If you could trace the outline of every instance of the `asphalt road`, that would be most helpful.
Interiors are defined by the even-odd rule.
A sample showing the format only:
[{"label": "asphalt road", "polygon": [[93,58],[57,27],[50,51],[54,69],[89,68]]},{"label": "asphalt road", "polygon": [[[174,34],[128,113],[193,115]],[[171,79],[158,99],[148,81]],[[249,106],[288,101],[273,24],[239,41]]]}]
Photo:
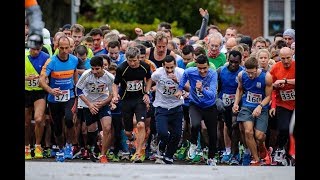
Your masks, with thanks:
[{"label": "asphalt road", "polygon": [[105,164],[95,163],[90,161],[74,160],[63,162],[56,162],[53,160],[33,160],[29,161],[25,161],[25,179],[28,180],[94,180],[111,180],[115,179],[136,180],[144,179],[153,180],[161,179],[160,180],[170,179],[179,180],[207,180],[211,179],[218,180],[224,180],[228,179],[237,180],[295,180],[295,167],[289,166],[284,167],[280,166],[261,166],[257,167],[245,166],[219,166],[213,167],[202,164],[200,165],[192,165],[182,161],[178,161],[173,165],[168,165],[156,164],[152,161],[146,161],[143,163],[137,164],[129,162],[112,162]]}]

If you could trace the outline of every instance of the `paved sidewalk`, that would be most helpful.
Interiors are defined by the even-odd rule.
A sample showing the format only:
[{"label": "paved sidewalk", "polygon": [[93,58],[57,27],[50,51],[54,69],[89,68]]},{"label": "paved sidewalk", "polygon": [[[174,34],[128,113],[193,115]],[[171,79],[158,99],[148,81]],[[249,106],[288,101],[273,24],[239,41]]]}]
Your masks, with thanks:
[{"label": "paved sidewalk", "polygon": [[25,180],[55,180],[53,179],[61,180],[114,180],[112,179],[139,180],[145,179],[152,180],[165,180],[169,179],[180,180],[223,180],[229,179],[236,180],[295,180],[295,167],[289,166],[285,167],[275,166],[262,166],[258,167],[240,166],[222,166],[212,167],[204,165],[162,165],[147,163],[140,164],[128,163],[110,163],[106,164],[74,162],[65,162],[61,163],[57,162],[48,162],[30,161],[25,163]]}]

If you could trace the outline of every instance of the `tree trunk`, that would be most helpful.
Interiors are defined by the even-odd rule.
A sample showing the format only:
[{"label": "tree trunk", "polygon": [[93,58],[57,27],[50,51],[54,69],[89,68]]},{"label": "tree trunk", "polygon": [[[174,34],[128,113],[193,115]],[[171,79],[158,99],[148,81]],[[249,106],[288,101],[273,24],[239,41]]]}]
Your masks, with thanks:
[{"label": "tree trunk", "polygon": [[59,31],[59,27],[60,28],[65,24],[71,24],[71,0],[38,0],[38,3],[42,11],[43,15],[43,20],[45,23],[45,28],[46,28],[50,31],[50,35],[53,37],[55,33]]}]

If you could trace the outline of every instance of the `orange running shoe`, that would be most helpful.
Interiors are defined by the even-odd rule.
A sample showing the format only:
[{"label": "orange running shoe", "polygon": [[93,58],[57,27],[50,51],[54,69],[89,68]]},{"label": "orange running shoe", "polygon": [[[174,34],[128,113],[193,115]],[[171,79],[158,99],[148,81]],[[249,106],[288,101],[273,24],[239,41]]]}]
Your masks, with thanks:
[{"label": "orange running shoe", "polygon": [[108,159],[107,159],[106,155],[101,155],[100,158],[100,163],[108,163]]}]

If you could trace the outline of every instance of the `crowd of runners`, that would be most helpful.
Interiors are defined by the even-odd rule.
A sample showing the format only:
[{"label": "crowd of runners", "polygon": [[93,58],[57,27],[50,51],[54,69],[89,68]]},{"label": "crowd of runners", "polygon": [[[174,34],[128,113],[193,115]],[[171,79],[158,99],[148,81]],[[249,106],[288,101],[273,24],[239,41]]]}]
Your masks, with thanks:
[{"label": "crowd of runners", "polygon": [[[294,141],[289,141],[289,127],[295,107],[295,29],[287,29],[282,33],[276,34],[272,40],[243,34],[234,27],[229,27],[223,32],[216,25],[208,25],[209,13],[200,7],[198,16],[202,23],[198,31],[193,34],[188,33],[178,37],[173,36],[170,24],[162,21],[154,31],[145,32],[139,27],[135,28],[136,39],[129,39],[127,35],[107,25],[103,25],[92,29],[87,33],[82,24],[66,24],[56,33],[42,27],[41,39],[40,43],[30,43],[30,18],[25,24],[26,45],[25,56],[25,160],[36,158],[55,158],[59,163],[67,159],[80,159],[103,163],[125,161],[141,163],[147,159],[160,164],[172,164],[176,161],[186,161],[197,164],[201,163],[213,166],[224,164],[229,165],[257,166],[264,165],[294,165]],[[291,124],[291,135],[294,132]]]}]

